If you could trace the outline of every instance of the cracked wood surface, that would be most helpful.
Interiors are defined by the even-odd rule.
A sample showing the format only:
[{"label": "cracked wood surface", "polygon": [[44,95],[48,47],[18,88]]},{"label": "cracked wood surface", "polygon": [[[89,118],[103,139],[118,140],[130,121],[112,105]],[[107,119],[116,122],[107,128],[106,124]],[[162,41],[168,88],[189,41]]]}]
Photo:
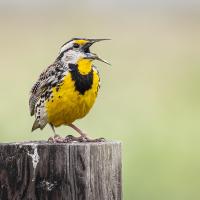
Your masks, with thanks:
[{"label": "cracked wood surface", "polygon": [[52,144],[42,141],[38,141],[36,142],[12,143],[0,143],[0,200],[122,200],[121,170],[121,142],[85,143]]}]

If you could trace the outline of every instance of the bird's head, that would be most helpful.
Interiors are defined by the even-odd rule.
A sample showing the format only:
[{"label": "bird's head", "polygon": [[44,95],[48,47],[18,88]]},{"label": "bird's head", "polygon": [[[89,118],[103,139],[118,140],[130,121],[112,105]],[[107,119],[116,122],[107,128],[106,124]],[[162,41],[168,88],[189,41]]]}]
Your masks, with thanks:
[{"label": "bird's head", "polygon": [[107,64],[109,64],[108,62],[98,57],[95,53],[91,53],[90,50],[90,48],[94,43],[106,40],[110,40],[108,39],[94,39],[78,38],[74,38],[62,45],[60,51],[59,55],[57,59],[59,59],[63,61],[64,62],[69,62],[76,63],[81,59],[87,59],[92,61],[93,60],[98,60],[103,62]]}]

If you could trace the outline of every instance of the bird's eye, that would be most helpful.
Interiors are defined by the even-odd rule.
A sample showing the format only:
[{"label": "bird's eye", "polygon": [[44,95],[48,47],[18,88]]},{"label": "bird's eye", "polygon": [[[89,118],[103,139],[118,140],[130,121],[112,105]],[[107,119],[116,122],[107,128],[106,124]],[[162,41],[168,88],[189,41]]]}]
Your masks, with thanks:
[{"label": "bird's eye", "polygon": [[74,43],[73,46],[75,48],[79,48],[80,45],[76,43]]}]

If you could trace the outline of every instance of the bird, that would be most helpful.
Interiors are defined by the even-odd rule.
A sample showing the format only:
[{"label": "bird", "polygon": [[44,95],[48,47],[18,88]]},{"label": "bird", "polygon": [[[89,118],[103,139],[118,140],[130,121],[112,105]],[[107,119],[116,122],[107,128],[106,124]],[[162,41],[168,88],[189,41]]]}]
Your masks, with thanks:
[{"label": "bird", "polygon": [[[99,57],[97,54],[90,52],[90,47],[95,43],[110,39],[92,39],[75,37],[68,41],[61,46],[59,53],[53,64],[49,65],[41,74],[31,89],[30,93],[29,102],[30,115],[36,117],[32,127],[32,132],[38,128],[42,130],[48,123],[54,132],[54,137],[50,137],[48,141],[55,142],[84,141],[101,141],[103,138],[95,139],[88,138],[88,135],[74,124],[75,120],[85,117],[94,105],[100,86],[100,77],[96,66],[93,65],[93,61],[97,60],[110,65],[107,61]],[[65,125],[70,127],[81,135],[77,137],[69,135],[64,138],[55,133],[55,127],[60,127],[58,126]]]}]

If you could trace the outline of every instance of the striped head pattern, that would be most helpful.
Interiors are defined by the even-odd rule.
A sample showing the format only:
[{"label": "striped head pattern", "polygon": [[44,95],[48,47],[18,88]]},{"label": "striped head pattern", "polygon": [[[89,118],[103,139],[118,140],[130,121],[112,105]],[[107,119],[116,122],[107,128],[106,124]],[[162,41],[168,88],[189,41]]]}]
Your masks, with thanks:
[{"label": "striped head pattern", "polygon": [[70,63],[77,63],[80,59],[97,60],[101,61],[105,63],[109,64],[108,62],[98,57],[95,53],[91,53],[90,50],[91,45],[97,42],[99,42],[105,40],[110,40],[108,39],[96,39],[78,38],[73,38],[61,46],[60,50],[59,55],[56,60],[60,60],[64,62],[64,63],[68,63],[70,60]]}]

